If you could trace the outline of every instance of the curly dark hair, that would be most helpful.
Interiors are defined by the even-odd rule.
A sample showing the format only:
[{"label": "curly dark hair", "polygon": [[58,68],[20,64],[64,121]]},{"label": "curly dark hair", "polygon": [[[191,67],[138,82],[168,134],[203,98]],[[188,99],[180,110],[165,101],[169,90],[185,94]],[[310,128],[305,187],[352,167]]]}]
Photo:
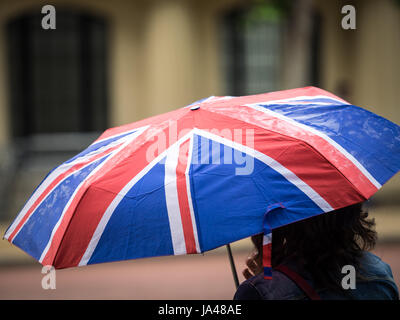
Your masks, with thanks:
[{"label": "curly dark hair", "polygon": [[[356,269],[360,267],[359,261],[363,251],[373,249],[376,243],[377,237],[374,219],[368,219],[368,212],[363,207],[363,202],[346,207],[274,229],[272,233],[272,268],[289,261],[311,275],[316,288],[327,288],[336,291],[343,291],[340,280],[343,276],[341,272],[343,265],[353,265]],[[262,258],[262,233],[251,238],[258,251],[257,260]]]}]

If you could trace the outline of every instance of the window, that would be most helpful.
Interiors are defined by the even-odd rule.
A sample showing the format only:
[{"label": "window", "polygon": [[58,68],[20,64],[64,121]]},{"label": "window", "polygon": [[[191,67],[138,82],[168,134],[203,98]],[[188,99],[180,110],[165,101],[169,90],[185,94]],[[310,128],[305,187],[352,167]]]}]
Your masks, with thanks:
[{"label": "window", "polygon": [[222,24],[223,66],[223,72],[225,76],[225,86],[226,94],[231,95],[244,95],[262,93],[270,91],[278,90],[279,82],[279,74],[281,43],[281,22],[278,14],[269,7],[262,6],[244,10],[240,9],[229,12],[223,19]]},{"label": "window", "polygon": [[23,137],[37,134],[100,131],[105,129],[107,125],[107,76],[106,67],[107,49],[106,24],[103,19],[86,14],[57,9],[56,22],[56,30],[44,30],[41,26],[42,15],[39,9],[32,13],[22,15],[11,21],[7,26],[7,34],[9,63],[11,122],[14,137]]}]

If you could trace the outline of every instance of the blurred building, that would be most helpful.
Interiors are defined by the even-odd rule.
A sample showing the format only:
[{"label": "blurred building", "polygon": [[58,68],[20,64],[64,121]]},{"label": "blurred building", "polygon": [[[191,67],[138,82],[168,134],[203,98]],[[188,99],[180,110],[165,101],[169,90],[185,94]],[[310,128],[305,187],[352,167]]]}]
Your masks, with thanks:
[{"label": "blurred building", "polygon": [[[44,30],[41,26],[41,8],[49,2],[37,0],[0,0],[0,193],[0,220],[6,220],[15,215],[29,195],[49,170],[86,146],[105,128],[127,123],[184,106],[198,99],[212,95],[243,95],[311,85],[318,86],[341,96],[354,104],[361,106],[400,124],[399,94],[400,78],[400,2],[395,0],[356,0],[352,1],[290,0],[251,1],[237,0],[62,0],[50,2],[56,9],[56,30]],[[400,204],[400,177],[395,177],[375,198],[378,203]],[[348,3],[356,8],[356,30],[343,30],[341,8]]]}]

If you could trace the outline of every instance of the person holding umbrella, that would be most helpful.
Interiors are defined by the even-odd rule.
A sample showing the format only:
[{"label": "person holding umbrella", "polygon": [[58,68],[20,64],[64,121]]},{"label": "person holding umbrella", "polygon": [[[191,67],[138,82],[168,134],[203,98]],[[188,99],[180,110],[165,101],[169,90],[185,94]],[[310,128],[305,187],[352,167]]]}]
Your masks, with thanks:
[{"label": "person holding umbrella", "polygon": [[[374,249],[377,237],[374,219],[368,219],[368,212],[363,209],[362,202],[329,213],[323,214],[281,227],[273,230],[272,263],[272,280],[265,280],[263,276],[262,259],[262,233],[251,238],[256,249],[246,261],[247,267],[242,273],[247,280],[241,284],[235,294],[234,299],[240,300],[275,299],[289,299],[293,300],[314,299],[369,299],[377,300],[384,299],[399,300],[399,291],[394,281],[390,266],[368,250]],[[355,277],[353,285],[347,286],[344,282],[347,272],[343,273],[344,267],[355,270]]]}]

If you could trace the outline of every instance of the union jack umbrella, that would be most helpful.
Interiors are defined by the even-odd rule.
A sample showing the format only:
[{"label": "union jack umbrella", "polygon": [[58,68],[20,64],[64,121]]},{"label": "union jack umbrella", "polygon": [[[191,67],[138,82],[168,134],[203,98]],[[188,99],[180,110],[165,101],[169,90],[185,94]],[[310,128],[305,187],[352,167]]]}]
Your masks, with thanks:
[{"label": "union jack umbrella", "polygon": [[314,87],[296,89],[242,97],[211,97],[174,111],[129,124],[107,130],[84,151],[52,170],[34,192],[6,232],[4,237],[43,264],[63,268],[114,261],[157,256],[201,253],[259,233],[264,232],[264,277],[271,277],[270,250],[272,229],[313,216],[364,201],[369,198],[400,169],[400,127],[386,119],[353,105],[330,93]]}]

